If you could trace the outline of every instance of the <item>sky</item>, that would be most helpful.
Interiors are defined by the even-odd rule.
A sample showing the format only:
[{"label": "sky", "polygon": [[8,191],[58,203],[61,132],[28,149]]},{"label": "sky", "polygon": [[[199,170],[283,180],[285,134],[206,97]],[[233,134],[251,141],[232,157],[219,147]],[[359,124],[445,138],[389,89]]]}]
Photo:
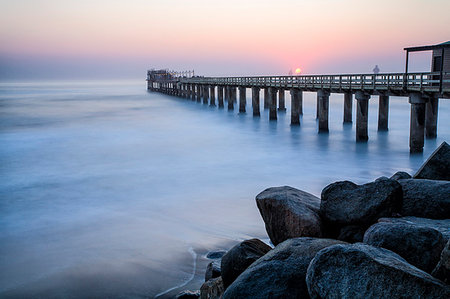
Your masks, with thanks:
[{"label": "sky", "polygon": [[[0,80],[77,79],[144,78],[147,68],[167,68],[181,71],[194,69],[197,75],[216,76],[245,75],[287,75],[290,69],[301,68],[303,74],[370,73],[376,63],[382,72],[402,72],[404,68],[404,47],[433,44],[450,40],[450,1],[446,0],[274,0],[108,0],[0,0]],[[430,52],[411,55],[411,71],[428,71],[430,67]]]}]

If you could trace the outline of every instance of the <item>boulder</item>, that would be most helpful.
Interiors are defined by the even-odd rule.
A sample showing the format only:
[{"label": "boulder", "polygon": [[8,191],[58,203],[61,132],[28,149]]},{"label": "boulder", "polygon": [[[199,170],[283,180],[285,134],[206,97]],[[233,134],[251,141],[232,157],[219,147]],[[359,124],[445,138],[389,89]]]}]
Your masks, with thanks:
[{"label": "boulder", "polygon": [[334,226],[338,225],[343,226],[350,225],[367,226],[376,222],[379,217],[387,217],[397,212],[401,208],[402,194],[401,185],[395,180],[380,177],[377,181],[362,185],[358,185],[348,181],[342,181],[331,184],[323,189],[321,196],[320,214],[324,220]]},{"label": "boulder", "polygon": [[340,240],[351,243],[360,242],[362,242],[365,231],[367,227],[363,227],[354,225],[349,225],[341,228],[338,235],[337,239]]},{"label": "boulder", "polygon": [[419,179],[405,179],[397,181],[401,184],[403,191],[403,202],[400,214],[403,216],[413,216],[436,219],[444,219],[450,217],[450,181],[425,180]]},{"label": "boulder", "polygon": [[176,299],[191,299],[200,298],[200,292],[199,290],[195,291],[186,290],[181,292],[176,296]]},{"label": "boulder", "polygon": [[320,199],[312,194],[287,186],[281,187],[273,187],[265,190],[256,196],[256,202],[265,224],[268,235],[274,245],[276,245],[290,238],[306,236],[313,237],[321,237],[321,220],[318,214],[320,206]]},{"label": "boulder", "polygon": [[444,141],[431,155],[421,167],[413,177],[416,179],[445,180],[450,181],[450,145]]},{"label": "boulder", "polygon": [[219,259],[223,257],[223,256],[226,252],[227,251],[219,250],[218,251],[214,251],[208,252],[208,255],[207,253],[206,258],[211,259]]},{"label": "boulder", "polygon": [[450,239],[450,219],[443,219],[439,220],[409,216],[408,217],[392,218],[379,218],[378,222],[401,223],[411,224],[417,226],[422,226],[435,229],[442,233],[443,236],[446,242]]},{"label": "boulder", "polygon": [[400,223],[392,223],[382,222],[373,225],[364,233],[364,243],[374,246],[388,249],[398,254],[411,264],[429,273],[434,269],[440,258],[441,252],[445,245],[445,241],[441,233],[435,229],[408,224]]},{"label": "boulder", "polygon": [[239,276],[226,290],[223,299],[233,298],[308,298],[308,293],[305,280],[307,268],[310,262],[317,252],[326,247],[336,244],[343,244],[344,242],[329,239],[307,238],[297,238],[287,240],[278,245],[268,253],[256,261]]},{"label": "boulder", "polygon": [[224,290],[223,281],[222,282],[222,277],[218,277],[210,280],[206,282],[201,286],[200,291],[200,298],[203,299],[220,299],[223,294]]},{"label": "boulder", "polygon": [[235,246],[231,249],[222,257],[221,266],[221,270],[223,285],[225,289],[246,269],[254,262],[262,256],[269,252],[272,248],[258,239],[251,239],[242,242]]},{"label": "boulder", "polygon": [[409,179],[413,177],[411,175],[407,173],[402,171],[399,171],[397,172],[392,176],[391,175],[391,179],[397,180],[402,179]]},{"label": "boulder", "polygon": [[440,260],[435,269],[433,270],[432,275],[448,284],[450,284],[450,242],[449,240],[446,244],[446,245],[441,254]]},{"label": "boulder", "polygon": [[391,251],[361,243],[346,245],[333,245],[318,252],[308,267],[306,278],[307,287],[311,298],[413,298],[450,298],[450,288],[429,274],[407,263],[402,257]]},{"label": "boulder", "polygon": [[205,276],[205,282],[213,278],[216,278],[221,276],[221,261],[220,259],[212,261],[208,264],[206,269]]}]

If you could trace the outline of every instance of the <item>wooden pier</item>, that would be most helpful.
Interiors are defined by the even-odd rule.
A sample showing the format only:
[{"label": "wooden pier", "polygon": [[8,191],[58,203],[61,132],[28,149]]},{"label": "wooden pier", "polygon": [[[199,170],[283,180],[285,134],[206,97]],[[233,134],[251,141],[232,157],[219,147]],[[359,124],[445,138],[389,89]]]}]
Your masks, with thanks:
[{"label": "wooden pier", "polygon": [[[250,87],[252,96],[252,112],[254,117],[260,117],[260,90],[264,89],[263,105],[264,109],[269,109],[269,120],[277,120],[277,111],[285,111],[285,92],[290,90],[291,98],[291,125],[300,125],[300,116],[303,112],[302,106],[303,92],[317,92],[317,104],[318,132],[328,132],[329,104],[330,93],[344,93],[344,104],[343,119],[344,123],[352,122],[352,112],[353,94],[357,102],[356,117],[356,141],[368,141],[368,102],[373,94],[379,96],[378,131],[388,130],[389,96],[407,96],[411,105],[410,130],[410,153],[423,152],[424,136],[434,139],[437,135],[437,126],[438,104],[439,99],[450,99],[450,42],[438,45],[410,48],[406,48],[407,54],[405,73],[371,74],[321,75],[307,76],[262,76],[240,77],[204,77],[194,76],[193,72],[179,76],[171,72],[163,70],[150,70],[147,74],[147,90],[161,92],[182,97],[216,106],[216,89],[218,108],[224,108],[224,99],[229,110],[234,110],[238,88],[239,100],[239,112],[244,113],[246,109],[246,89]],[[409,51],[433,50],[433,53],[441,53],[440,59],[434,59],[432,65],[433,71],[421,73],[407,73]]]}]

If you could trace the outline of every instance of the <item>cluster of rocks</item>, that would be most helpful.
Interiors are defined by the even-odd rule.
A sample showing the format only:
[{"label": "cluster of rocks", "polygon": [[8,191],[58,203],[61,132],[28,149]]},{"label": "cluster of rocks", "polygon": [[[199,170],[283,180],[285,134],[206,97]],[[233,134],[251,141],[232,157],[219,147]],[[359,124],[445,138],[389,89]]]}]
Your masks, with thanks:
[{"label": "cluster of rocks", "polygon": [[366,184],[358,185],[348,181],[336,182],[324,188],[320,198],[308,193],[288,186],[268,188],[256,196],[256,203],[264,221],[267,233],[274,248],[257,239],[243,241],[209,264],[205,276],[205,282],[196,296],[203,298],[415,298],[450,298],[450,176],[450,146],[444,142],[430,157],[413,177],[404,172],[398,172],[390,178],[383,177]]}]

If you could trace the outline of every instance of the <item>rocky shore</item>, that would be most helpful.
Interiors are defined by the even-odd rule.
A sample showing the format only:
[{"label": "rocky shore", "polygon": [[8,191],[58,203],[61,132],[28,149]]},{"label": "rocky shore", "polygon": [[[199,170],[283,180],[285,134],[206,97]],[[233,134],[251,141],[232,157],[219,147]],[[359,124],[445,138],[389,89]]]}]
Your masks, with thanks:
[{"label": "rocky shore", "polygon": [[444,141],[413,176],[401,171],[389,178],[382,177],[363,185],[358,185],[348,181],[335,182],[323,188],[320,198],[301,190],[286,186],[268,188],[256,196],[256,203],[263,219],[271,244],[267,244],[257,239],[245,240],[227,251],[216,253],[206,271],[205,282],[199,291],[183,291],[176,298],[228,299],[233,298],[450,298],[450,146]]}]

